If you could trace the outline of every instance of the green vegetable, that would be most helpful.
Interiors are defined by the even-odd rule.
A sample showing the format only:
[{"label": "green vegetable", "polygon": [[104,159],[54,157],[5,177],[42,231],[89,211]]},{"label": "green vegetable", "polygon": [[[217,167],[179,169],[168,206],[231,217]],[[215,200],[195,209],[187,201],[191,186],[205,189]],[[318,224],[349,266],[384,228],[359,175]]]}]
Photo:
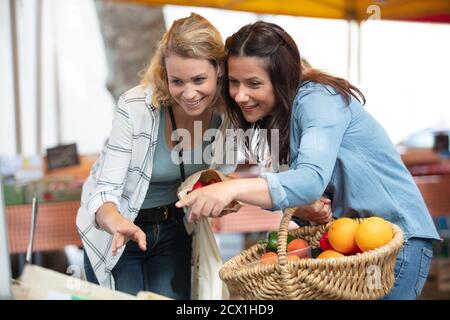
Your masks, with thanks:
[{"label": "green vegetable", "polygon": [[317,258],[317,256],[319,256],[322,252],[321,248],[311,248],[311,254],[312,258]]},{"label": "green vegetable", "polygon": [[[277,252],[277,245],[278,237],[278,233],[277,231],[273,231],[269,233],[267,239],[268,243],[267,244],[267,251],[270,251]],[[292,235],[288,234],[287,244],[289,244],[292,240],[296,239],[296,237]]]}]

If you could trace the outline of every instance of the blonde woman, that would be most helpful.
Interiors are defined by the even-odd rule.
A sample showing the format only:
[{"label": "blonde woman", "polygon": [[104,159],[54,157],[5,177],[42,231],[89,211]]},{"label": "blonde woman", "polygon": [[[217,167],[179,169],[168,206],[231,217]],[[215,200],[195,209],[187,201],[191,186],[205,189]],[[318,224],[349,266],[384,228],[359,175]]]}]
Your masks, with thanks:
[{"label": "blonde woman", "polygon": [[[217,111],[221,104],[218,85],[223,68],[223,43],[220,33],[209,21],[197,14],[192,14],[188,17],[176,20],[162,38],[140,85],[124,93],[119,99],[108,143],[92,169],[90,175],[83,188],[81,204],[77,217],[77,225],[85,251],[85,267],[88,280],[126,293],[135,294],[143,289],[177,299],[189,299],[191,276],[191,236],[186,232],[183,220],[184,212],[173,205],[177,198],[176,191],[183,177],[209,167],[201,155],[210,142],[197,138],[210,128],[218,128],[221,123],[221,117]],[[191,138],[178,141],[173,133],[175,128],[184,129]],[[201,132],[193,132],[201,123]]]}]

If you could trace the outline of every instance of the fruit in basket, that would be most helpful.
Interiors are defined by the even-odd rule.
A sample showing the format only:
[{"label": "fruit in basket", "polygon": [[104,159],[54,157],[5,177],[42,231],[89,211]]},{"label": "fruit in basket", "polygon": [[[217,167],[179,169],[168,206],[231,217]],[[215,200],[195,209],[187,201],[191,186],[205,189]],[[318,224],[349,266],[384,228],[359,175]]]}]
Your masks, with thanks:
[{"label": "fruit in basket", "polygon": [[341,253],[334,250],[327,250],[323,252],[317,257],[317,259],[321,259],[332,258],[344,257],[345,256]]},{"label": "fruit in basket", "polygon": [[263,264],[272,264],[277,263],[278,259],[277,254],[274,252],[273,252],[270,251],[265,253],[261,256],[260,261]]},{"label": "fruit in basket", "polygon": [[289,254],[288,253],[287,258],[288,261],[299,260],[300,258],[298,255],[294,254]]},{"label": "fruit in basket", "polygon": [[[276,231],[271,231],[273,232],[269,232],[267,236],[267,240],[260,241],[260,243],[263,243],[267,245],[266,248],[267,251],[277,252],[278,232]],[[288,234],[287,243],[288,244],[292,241],[296,239],[295,236]]]},{"label": "fruit in basket", "polygon": [[[269,251],[262,255],[260,259],[260,263],[265,264],[274,264],[278,262],[278,258],[277,253]],[[288,253],[287,258],[288,261],[292,261],[299,260],[300,258],[298,255],[293,253],[291,254]]]},{"label": "fruit in basket", "polygon": [[305,258],[309,255],[308,254],[309,243],[302,239],[293,239],[287,246],[287,252],[299,257],[300,258]]},{"label": "fruit in basket", "polygon": [[320,245],[321,250],[324,251],[328,250],[332,250],[333,248],[329,242],[329,240],[328,231],[324,233],[320,239],[319,243]]},{"label": "fruit in basket", "polygon": [[347,256],[355,255],[359,253],[363,253],[363,251],[358,247],[356,250],[345,254]]},{"label": "fruit in basket", "polygon": [[391,224],[387,221],[382,218],[378,217],[371,217],[364,220],[359,226],[355,236],[356,241],[357,245],[363,252],[366,251],[375,249],[384,245],[391,241],[393,237],[393,230]]},{"label": "fruit in basket", "polygon": [[333,249],[341,253],[348,253],[356,251],[358,247],[355,240],[355,235],[359,225],[354,219],[346,218],[340,218],[334,221],[330,227],[328,231],[328,239]]}]

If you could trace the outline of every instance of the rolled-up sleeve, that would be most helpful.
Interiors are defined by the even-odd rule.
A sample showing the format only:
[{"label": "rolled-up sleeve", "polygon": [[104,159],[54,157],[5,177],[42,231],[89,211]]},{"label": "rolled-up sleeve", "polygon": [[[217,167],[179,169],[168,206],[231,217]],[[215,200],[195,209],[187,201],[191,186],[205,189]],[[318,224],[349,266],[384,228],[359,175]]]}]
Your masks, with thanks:
[{"label": "rolled-up sleeve", "polygon": [[100,171],[95,174],[97,176],[95,189],[90,196],[87,203],[87,209],[93,224],[97,226],[95,219],[95,215],[98,209],[104,204],[108,202],[114,203],[119,211],[120,205],[120,201],[125,183],[129,165],[131,159],[132,145],[132,128],[129,111],[123,97],[120,97],[118,103],[115,113],[111,131],[103,156],[103,160],[98,169]]},{"label": "rolled-up sleeve", "polygon": [[277,176],[277,174],[271,173],[262,173],[261,176],[266,179],[271,197],[273,205],[272,210],[281,210],[288,207],[289,202],[288,202],[286,193]]},{"label": "rolled-up sleeve", "polygon": [[333,95],[323,87],[303,96],[297,96],[293,108],[291,120],[291,153],[295,155],[291,162],[290,170],[279,173],[269,173],[262,175],[267,181],[273,204],[273,209],[282,210],[289,207],[294,207],[308,204],[320,198],[329,182],[334,168],[344,135],[350,123],[351,118],[350,109],[339,95]]}]

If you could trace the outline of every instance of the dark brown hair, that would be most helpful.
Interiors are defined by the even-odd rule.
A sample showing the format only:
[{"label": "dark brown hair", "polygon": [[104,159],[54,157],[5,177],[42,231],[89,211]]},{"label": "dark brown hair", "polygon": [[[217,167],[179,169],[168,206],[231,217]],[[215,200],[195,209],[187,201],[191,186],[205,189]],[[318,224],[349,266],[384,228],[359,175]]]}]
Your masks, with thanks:
[{"label": "dark brown hair", "polygon": [[[311,81],[331,86],[335,91],[343,97],[348,105],[352,95],[364,104],[365,98],[358,88],[350,84],[347,80],[335,77],[318,70],[302,66],[300,53],[295,42],[287,32],[276,24],[261,21],[246,25],[226,39],[225,48],[226,57],[258,57],[265,60],[266,69],[270,77],[274,91],[276,107],[274,111],[270,116],[266,116],[261,122],[261,126],[266,129],[279,129],[280,144],[279,148],[280,152],[279,158],[281,163],[287,163],[289,151],[289,138],[291,110],[294,99],[300,86],[304,83]],[[228,106],[227,113],[236,127],[245,129],[251,126],[245,119],[240,108],[229,93],[228,72],[228,67],[225,63],[225,74],[223,88],[223,95]]]}]

